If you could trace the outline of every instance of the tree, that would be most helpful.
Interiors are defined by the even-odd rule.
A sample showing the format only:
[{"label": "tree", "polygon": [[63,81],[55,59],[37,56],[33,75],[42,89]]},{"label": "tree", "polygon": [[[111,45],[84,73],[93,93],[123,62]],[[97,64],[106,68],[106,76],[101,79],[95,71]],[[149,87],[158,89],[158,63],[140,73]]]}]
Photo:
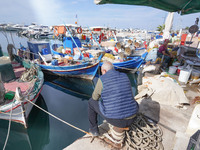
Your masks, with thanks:
[{"label": "tree", "polygon": [[185,30],[189,30],[189,29],[188,25],[186,28],[185,26]]},{"label": "tree", "polygon": [[160,24],[157,28],[157,31],[163,32],[163,31],[165,28],[165,24],[161,25]]}]

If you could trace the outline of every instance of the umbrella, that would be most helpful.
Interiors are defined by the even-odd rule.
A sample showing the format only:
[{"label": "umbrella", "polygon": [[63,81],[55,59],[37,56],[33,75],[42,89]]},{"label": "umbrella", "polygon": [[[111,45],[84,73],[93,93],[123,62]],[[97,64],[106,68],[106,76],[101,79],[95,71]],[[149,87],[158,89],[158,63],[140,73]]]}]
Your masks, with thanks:
[{"label": "umbrella", "polygon": [[182,15],[194,13],[200,12],[200,0],[95,0],[93,1],[97,4],[122,4],[133,5],[137,5],[148,6],[156,8],[170,12],[177,12],[181,14]]}]

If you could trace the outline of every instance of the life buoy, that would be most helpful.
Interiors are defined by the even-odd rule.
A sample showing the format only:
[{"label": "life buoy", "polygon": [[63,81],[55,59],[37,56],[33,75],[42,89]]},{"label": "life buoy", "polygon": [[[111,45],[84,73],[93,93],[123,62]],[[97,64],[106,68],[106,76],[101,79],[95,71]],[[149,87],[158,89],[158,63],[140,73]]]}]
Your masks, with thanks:
[{"label": "life buoy", "polygon": [[56,28],[54,28],[54,34],[55,36],[59,36],[58,29]]},{"label": "life buoy", "polygon": [[77,29],[77,33],[80,34],[82,33],[82,28],[80,27],[78,28]]}]

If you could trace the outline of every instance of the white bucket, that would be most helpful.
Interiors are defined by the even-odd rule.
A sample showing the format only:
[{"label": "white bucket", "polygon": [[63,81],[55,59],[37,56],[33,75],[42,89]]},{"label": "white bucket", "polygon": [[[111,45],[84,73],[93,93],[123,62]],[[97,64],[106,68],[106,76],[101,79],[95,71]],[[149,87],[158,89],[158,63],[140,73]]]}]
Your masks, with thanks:
[{"label": "white bucket", "polygon": [[178,80],[179,81],[184,83],[187,84],[187,82],[190,76],[191,72],[190,70],[184,70],[184,69],[180,71],[180,74]]},{"label": "white bucket", "polygon": [[178,68],[174,66],[170,66],[169,68],[169,72],[168,70],[169,74],[175,74],[177,69]]}]

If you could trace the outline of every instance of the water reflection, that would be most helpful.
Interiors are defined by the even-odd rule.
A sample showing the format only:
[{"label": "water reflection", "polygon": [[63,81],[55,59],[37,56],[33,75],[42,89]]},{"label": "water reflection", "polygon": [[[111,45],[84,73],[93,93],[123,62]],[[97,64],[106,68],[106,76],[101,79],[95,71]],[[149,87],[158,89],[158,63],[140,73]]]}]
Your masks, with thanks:
[{"label": "water reflection", "polygon": [[[8,142],[6,146],[6,150],[20,149],[31,150],[38,150],[43,149],[44,146],[49,143],[49,116],[45,113],[39,110],[35,107],[33,107],[32,111],[30,114],[28,122],[28,129],[25,129],[23,125],[13,122],[12,123]],[[0,133],[1,137],[0,144],[3,150],[4,143],[6,138],[8,125],[8,121],[4,120],[0,120]],[[42,96],[40,95],[36,103],[38,105],[47,111],[47,107],[45,102]]]},{"label": "water reflection", "polygon": [[91,96],[95,86],[95,82],[90,80],[81,79],[75,78],[66,78],[45,74],[45,84],[46,84],[56,89],[66,93],[74,96],[83,100],[88,100]]}]

